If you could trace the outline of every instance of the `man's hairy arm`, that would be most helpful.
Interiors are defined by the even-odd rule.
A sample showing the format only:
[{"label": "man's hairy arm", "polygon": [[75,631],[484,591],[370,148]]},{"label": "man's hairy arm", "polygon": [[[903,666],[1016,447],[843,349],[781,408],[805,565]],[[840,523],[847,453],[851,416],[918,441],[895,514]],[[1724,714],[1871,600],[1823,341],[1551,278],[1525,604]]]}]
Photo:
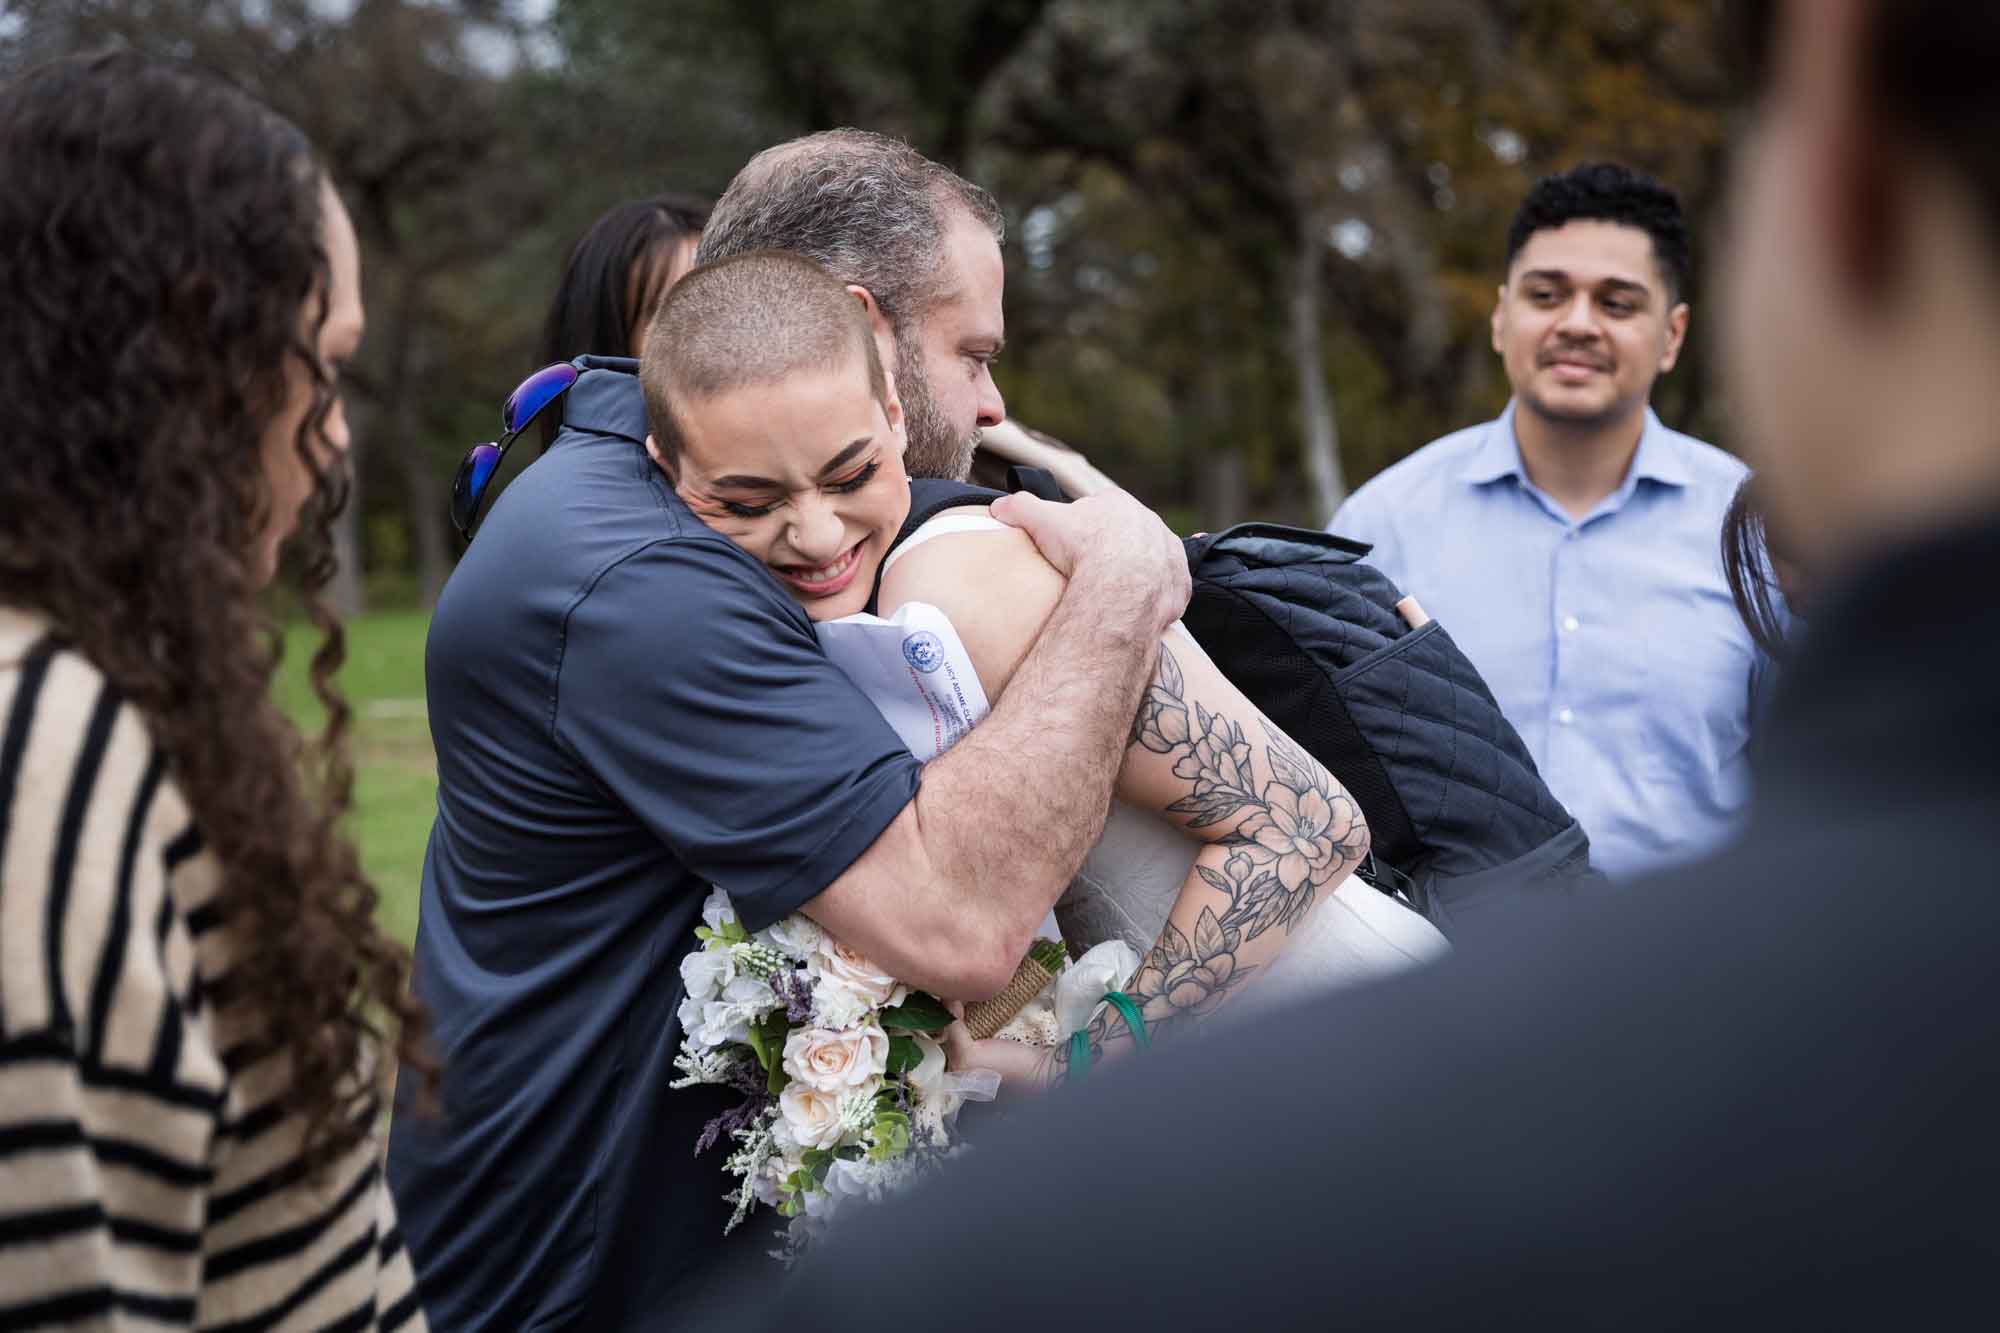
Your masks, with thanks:
[{"label": "man's hairy arm", "polygon": [[995,710],[963,740],[926,768],[918,795],[850,868],[803,908],[809,915],[893,974],[948,998],[982,998],[1004,988],[1042,918],[1062,892],[1101,830],[1139,700],[1151,677],[1160,635],[1185,606],[1189,579],[1181,546],[1161,523],[1121,491],[1064,507],[1012,496],[993,513],[1026,529],[1067,584]]}]

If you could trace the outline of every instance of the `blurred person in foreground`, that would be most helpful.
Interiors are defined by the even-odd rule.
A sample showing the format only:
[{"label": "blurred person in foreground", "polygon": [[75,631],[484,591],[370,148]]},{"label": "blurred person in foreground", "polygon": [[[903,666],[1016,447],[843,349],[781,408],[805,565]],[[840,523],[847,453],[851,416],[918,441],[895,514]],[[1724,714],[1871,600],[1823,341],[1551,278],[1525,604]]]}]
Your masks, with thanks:
[{"label": "blurred person in foreground", "polygon": [[[669,1090],[681,1041],[679,973],[711,885],[725,890],[753,932],[799,910],[895,976],[948,999],[983,999],[1006,987],[1038,927],[1102,830],[1125,744],[1164,631],[1186,605],[1190,578],[1180,543],[1131,497],[1112,492],[1069,506],[1001,507],[1070,580],[1043,633],[980,730],[926,767],[820,647],[809,618],[761,562],[701,523],[646,454],[646,406],[631,359],[581,357],[556,369],[564,429],[499,497],[445,586],[429,628],[424,674],[440,790],[423,872],[415,974],[446,1067],[440,1120],[396,1115],[387,1163],[432,1318],[453,1330],[663,1327],[685,1308],[727,1253],[766,1247],[753,1227],[722,1236],[730,1212],[720,1154],[693,1157],[702,1126],[734,1104],[719,1088]],[[998,214],[985,192],[900,145],[884,173],[855,173],[846,190],[866,228],[838,240],[861,262],[891,254],[884,276],[932,299],[905,308],[935,367],[932,403],[963,437],[1000,406],[986,369],[1001,337]],[[726,222],[728,196],[713,213],[704,246]],[[1037,830],[997,844],[993,830]]]},{"label": "blurred person in foreground", "polygon": [[1745,466],[1716,448],[1666,428],[1647,404],[1656,379],[1675,367],[1689,323],[1690,245],[1678,200],[1669,189],[1616,164],[1593,163],[1537,182],[1508,229],[1504,277],[1492,316],[1492,338],[1515,395],[1499,418],[1432,442],[1362,486],[1333,517],[1332,531],[1374,544],[1373,561],[1446,628],[1485,678],[1551,788],[1588,831],[1595,866],[1613,876],[1695,856],[1734,829],[1748,791],[1744,752],[1761,660],[1730,599],[1715,539]]},{"label": "blurred person in foreground", "polygon": [[[1132,1328],[1933,1327],[1992,1305],[2000,1099],[2000,580],[2000,108],[2000,9],[1943,0],[1800,0],[1740,7],[1765,92],[1733,181],[1726,367],[1774,517],[1814,576],[1813,619],[1774,704],[1756,803],[1743,835],[1725,851],[1535,922],[1516,941],[1207,1042],[1206,1058],[1145,1062],[1021,1113],[933,1190],[833,1237],[755,1327],[841,1330],[942,1324],[969,1330],[1101,1324]],[[1194,1130],[1235,1128],[1239,1146],[1218,1151]]]},{"label": "blurred person in foreground", "polygon": [[[0,1328],[415,1328],[425,1322],[377,1159],[383,1043],[398,1049],[412,1076],[421,1064],[404,952],[375,926],[376,895],[338,826],[348,804],[347,707],[332,685],[342,639],[319,593],[333,570],[329,525],[345,494],[340,374],[364,330],[356,241],[348,216],[303,134],[272,111],[195,69],[119,54],[47,64],[0,87],[0,621]],[[288,538],[297,544],[307,613],[324,636],[311,678],[330,723],[309,747],[271,698],[280,638],[264,598]]]}]

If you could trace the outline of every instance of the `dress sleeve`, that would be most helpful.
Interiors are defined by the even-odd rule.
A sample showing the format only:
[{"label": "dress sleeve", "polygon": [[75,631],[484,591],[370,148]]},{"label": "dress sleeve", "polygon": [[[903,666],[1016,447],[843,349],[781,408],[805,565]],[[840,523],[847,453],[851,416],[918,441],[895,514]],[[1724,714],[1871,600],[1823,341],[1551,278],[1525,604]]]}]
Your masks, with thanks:
[{"label": "dress sleeve", "polygon": [[747,928],[760,929],[816,896],[866,850],[916,793],[921,766],[867,699],[823,653],[803,613],[767,574],[734,549],[708,541],[657,543],[616,564],[590,587],[569,614],[557,684],[555,738],[600,785],[653,831],[690,870],[729,892]]}]

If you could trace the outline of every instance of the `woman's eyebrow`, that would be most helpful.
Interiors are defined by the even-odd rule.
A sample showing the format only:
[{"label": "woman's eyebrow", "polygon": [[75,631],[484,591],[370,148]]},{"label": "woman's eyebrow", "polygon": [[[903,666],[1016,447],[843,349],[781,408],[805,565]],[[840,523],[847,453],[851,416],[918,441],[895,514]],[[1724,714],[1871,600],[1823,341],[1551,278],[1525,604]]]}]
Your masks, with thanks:
[{"label": "woman's eyebrow", "polygon": [[875,441],[872,435],[854,440],[831,459],[820,471],[818,475],[822,480],[844,467]]},{"label": "woman's eyebrow", "polygon": [[[734,474],[716,478],[707,484],[712,488],[753,489],[783,490],[783,483],[772,479],[742,474]],[[859,453],[874,443],[873,435],[856,439],[845,447],[820,469],[818,477],[823,479],[850,463]]]}]

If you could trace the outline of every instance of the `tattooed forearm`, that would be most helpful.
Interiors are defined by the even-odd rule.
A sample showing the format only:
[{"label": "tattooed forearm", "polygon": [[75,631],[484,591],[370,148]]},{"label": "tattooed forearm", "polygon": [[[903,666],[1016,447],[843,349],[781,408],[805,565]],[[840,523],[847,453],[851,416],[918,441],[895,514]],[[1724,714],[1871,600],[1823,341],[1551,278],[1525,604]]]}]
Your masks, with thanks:
[{"label": "tattooed forearm", "polygon": [[1227,905],[1216,921],[1222,939],[1240,931],[1251,941],[1276,924],[1291,930],[1310,907],[1320,889],[1346,874],[1365,852],[1366,827],[1353,800],[1321,765],[1266,719],[1258,717],[1266,742],[1259,766],[1240,724],[1193,701],[1191,719],[1183,674],[1171,650],[1162,643],[1155,679],[1144,697],[1132,731],[1132,743],[1161,756],[1176,755],[1172,775],[1188,784],[1186,792],[1166,808],[1194,830],[1231,822],[1235,826],[1215,841],[1234,848],[1220,867],[1197,863],[1202,881],[1223,895]]},{"label": "tattooed forearm", "polygon": [[[1205,1017],[1271,958],[1325,889],[1347,875],[1367,851],[1367,827],[1352,799],[1319,763],[1260,715],[1256,719],[1264,744],[1254,748],[1241,723],[1190,698],[1183,668],[1163,642],[1155,673],[1131,728],[1129,747],[1147,753],[1132,762],[1171,763],[1172,798],[1163,809],[1209,845],[1197,860],[1187,888],[1127,990],[1153,1031],[1167,1033]],[[1100,1012],[1088,1031],[1093,1052],[1129,1040],[1115,1011]]]}]

